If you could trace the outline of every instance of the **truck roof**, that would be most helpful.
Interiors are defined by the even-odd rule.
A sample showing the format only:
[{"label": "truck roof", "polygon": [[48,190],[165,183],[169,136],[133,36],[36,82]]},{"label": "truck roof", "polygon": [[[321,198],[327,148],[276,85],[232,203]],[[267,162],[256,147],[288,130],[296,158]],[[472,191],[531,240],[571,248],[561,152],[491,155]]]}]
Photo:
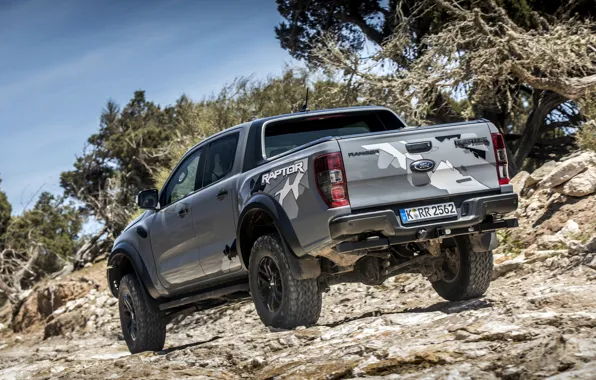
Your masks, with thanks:
[{"label": "truck roof", "polygon": [[313,115],[334,113],[349,112],[363,111],[370,110],[381,110],[388,111],[394,114],[401,120],[401,118],[392,110],[386,107],[380,106],[376,106],[373,105],[369,106],[357,106],[336,108],[316,110],[303,111],[292,113],[277,115],[264,118],[257,119],[252,121],[253,124],[259,123],[259,124],[271,121],[278,119],[284,119],[292,117],[296,117],[296,118],[309,116]]},{"label": "truck roof", "polygon": [[403,119],[392,110],[386,107],[380,106],[354,106],[350,107],[346,107],[307,111],[303,111],[272,116],[253,120],[227,128],[208,137],[198,142],[183,155],[183,158],[198,146],[208,140],[215,138],[220,135],[236,129],[249,128],[253,126],[259,127],[270,121],[287,119],[290,118],[297,118],[306,117],[314,115],[323,115],[332,113],[353,112],[371,110],[380,110],[392,112],[406,127],[407,125],[403,120]]}]

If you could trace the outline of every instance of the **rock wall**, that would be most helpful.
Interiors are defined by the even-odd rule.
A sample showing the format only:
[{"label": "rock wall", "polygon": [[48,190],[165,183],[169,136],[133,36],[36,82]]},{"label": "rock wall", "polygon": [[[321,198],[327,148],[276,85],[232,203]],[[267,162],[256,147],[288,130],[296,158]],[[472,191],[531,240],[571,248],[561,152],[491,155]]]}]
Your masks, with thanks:
[{"label": "rock wall", "polygon": [[48,317],[53,318],[54,313],[70,300],[79,299],[89,292],[94,286],[93,282],[83,281],[67,281],[51,283],[39,289],[35,289],[29,297],[25,301],[12,321],[13,330],[16,332],[25,332],[37,329],[45,324]]},{"label": "rock wall", "polygon": [[518,209],[512,214],[519,219],[520,228],[499,232],[501,245],[496,251],[495,264],[495,278],[513,268],[517,268],[527,262],[543,262],[552,267],[558,267],[583,264],[596,267],[596,214],[596,152],[578,152],[563,158],[560,162],[550,161],[531,173],[523,171],[517,174],[511,181],[515,191],[521,196]]}]

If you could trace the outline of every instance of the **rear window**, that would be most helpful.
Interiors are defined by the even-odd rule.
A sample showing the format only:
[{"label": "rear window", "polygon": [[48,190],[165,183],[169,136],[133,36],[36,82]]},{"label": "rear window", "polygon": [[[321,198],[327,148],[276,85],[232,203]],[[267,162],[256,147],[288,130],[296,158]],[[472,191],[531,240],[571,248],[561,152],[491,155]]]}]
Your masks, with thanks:
[{"label": "rear window", "polygon": [[[388,130],[398,129],[405,126],[394,115],[386,111],[378,111],[373,113],[343,114],[324,115],[274,122],[265,127],[264,144],[265,154],[267,158],[279,155],[300,146],[325,137],[339,137]],[[390,115],[393,120],[389,119],[387,115],[381,115],[381,113]]]}]

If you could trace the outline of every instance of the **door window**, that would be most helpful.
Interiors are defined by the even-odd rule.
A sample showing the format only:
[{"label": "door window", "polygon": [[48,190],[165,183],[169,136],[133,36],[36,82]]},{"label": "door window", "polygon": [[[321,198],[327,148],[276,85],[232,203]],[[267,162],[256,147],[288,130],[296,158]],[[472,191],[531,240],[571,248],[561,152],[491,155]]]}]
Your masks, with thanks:
[{"label": "door window", "polygon": [[203,187],[207,186],[212,183],[216,182],[227,176],[231,172],[234,161],[239,135],[237,132],[220,138],[213,142],[209,146],[209,150],[205,169],[205,173],[203,181]]},{"label": "door window", "polygon": [[180,199],[197,190],[201,187],[200,179],[198,175],[200,160],[202,149],[199,149],[184,161],[177,169],[170,179],[166,189],[165,199],[166,205],[175,202]]}]

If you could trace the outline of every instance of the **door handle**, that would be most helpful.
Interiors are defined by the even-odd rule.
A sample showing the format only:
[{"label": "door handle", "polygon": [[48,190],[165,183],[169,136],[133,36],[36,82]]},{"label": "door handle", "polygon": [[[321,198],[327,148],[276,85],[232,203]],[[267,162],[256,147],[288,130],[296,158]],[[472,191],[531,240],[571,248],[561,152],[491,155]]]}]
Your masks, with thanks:
[{"label": "door handle", "polygon": [[187,206],[183,206],[178,212],[178,216],[182,218],[188,213],[188,208]]},{"label": "door handle", "polygon": [[228,193],[227,189],[221,189],[217,194],[216,198],[219,200],[223,200],[228,194]]},{"label": "door handle", "polygon": [[432,148],[432,142],[430,141],[426,141],[422,142],[410,143],[406,144],[406,150],[410,153],[421,153],[430,151]]}]

